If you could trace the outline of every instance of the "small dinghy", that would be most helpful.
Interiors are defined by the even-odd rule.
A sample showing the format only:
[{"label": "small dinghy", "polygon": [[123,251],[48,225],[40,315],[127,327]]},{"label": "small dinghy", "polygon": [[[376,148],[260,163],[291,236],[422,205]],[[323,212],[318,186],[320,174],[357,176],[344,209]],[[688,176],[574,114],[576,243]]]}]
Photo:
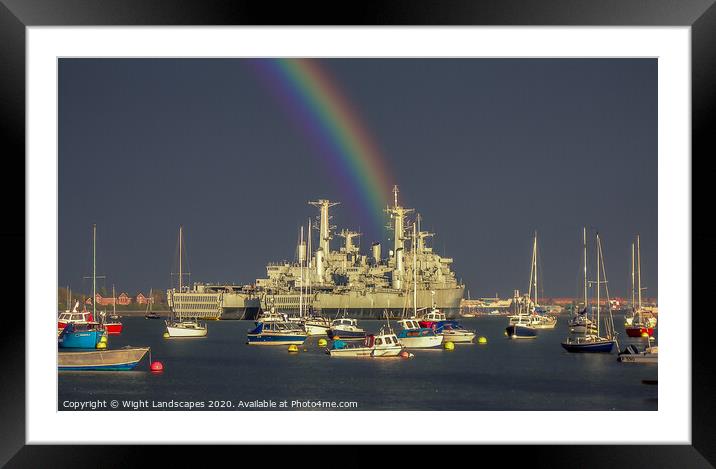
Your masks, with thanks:
[{"label": "small dinghy", "polygon": [[81,351],[69,352],[62,352],[58,353],[58,371],[125,371],[134,369],[151,348],[147,347],[126,347],[121,349],[111,350]]}]

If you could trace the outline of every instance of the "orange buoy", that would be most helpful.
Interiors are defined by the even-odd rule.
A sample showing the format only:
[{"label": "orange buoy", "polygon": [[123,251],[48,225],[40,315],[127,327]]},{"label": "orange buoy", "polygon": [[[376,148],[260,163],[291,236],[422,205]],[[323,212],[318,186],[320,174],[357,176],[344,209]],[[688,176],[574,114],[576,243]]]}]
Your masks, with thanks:
[{"label": "orange buoy", "polygon": [[400,354],[401,357],[404,358],[409,358],[410,356],[409,352],[405,351],[402,351]]},{"label": "orange buoy", "polygon": [[162,372],[163,370],[163,364],[159,361],[153,361],[150,366],[150,370],[153,372]]}]

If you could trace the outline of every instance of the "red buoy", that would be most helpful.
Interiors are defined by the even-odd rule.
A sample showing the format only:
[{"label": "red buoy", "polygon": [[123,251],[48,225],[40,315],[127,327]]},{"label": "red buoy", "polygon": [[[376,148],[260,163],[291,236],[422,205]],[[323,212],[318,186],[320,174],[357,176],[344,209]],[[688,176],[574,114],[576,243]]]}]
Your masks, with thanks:
[{"label": "red buoy", "polygon": [[163,364],[159,361],[153,361],[150,366],[150,370],[153,372],[162,372],[163,370]]}]

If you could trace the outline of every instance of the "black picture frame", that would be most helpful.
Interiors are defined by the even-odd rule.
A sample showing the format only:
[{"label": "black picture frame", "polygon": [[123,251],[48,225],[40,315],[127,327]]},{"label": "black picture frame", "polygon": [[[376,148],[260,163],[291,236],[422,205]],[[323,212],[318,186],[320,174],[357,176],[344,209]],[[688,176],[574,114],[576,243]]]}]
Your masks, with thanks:
[{"label": "black picture frame", "polygon": [[[709,177],[704,165],[716,154],[714,133],[710,125],[716,105],[716,7],[713,0],[531,0],[450,0],[407,0],[378,3],[343,3],[315,1],[309,3],[205,0],[0,0],[0,127],[3,131],[3,156],[12,171],[5,169],[6,178],[10,173],[16,185],[24,185],[25,136],[25,64],[26,26],[138,25],[478,25],[667,26],[691,26],[692,52],[692,214],[712,219],[708,192],[696,190],[698,179]],[[714,400],[714,368],[709,349],[709,327],[692,327],[692,445],[567,446],[563,447],[524,446],[519,448],[481,447],[476,453],[482,461],[509,459],[510,463],[528,463],[533,467],[619,467],[712,467],[716,462],[716,414]],[[25,445],[25,352],[27,344],[24,333],[6,334],[0,341],[3,368],[0,377],[0,463],[13,467],[129,467],[142,464],[151,452],[157,452],[163,464],[188,463],[191,459],[186,452],[126,446],[75,446]],[[0,187],[7,208],[0,238],[5,246],[25,244],[24,206],[14,202],[22,189],[4,182]],[[712,246],[716,237],[707,229],[692,227],[693,241],[705,247]],[[709,292],[705,276],[697,276],[694,269],[692,291]],[[712,248],[699,250],[699,265],[714,265]],[[633,428],[615,429],[610,437],[616,442],[639,426],[636,421]],[[31,285],[25,284],[25,295],[31,294]],[[11,273],[16,284],[18,269]],[[691,311],[683,311],[685,321]],[[693,222],[706,223],[693,216]]]}]

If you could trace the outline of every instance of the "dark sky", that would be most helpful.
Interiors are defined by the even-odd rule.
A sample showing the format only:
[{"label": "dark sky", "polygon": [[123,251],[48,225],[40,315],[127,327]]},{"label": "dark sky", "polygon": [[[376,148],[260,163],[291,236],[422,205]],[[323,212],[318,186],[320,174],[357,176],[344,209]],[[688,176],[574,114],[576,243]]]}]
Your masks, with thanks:
[{"label": "dark sky", "polygon": [[[528,287],[532,232],[538,230],[545,296],[579,296],[582,225],[601,232],[611,296],[626,295],[629,289],[631,244],[634,234],[641,233],[643,279],[649,296],[657,295],[657,61],[653,59],[328,59],[320,63],[354,107],[380,149],[401,190],[401,201],[422,213],[423,227],[437,233],[432,244],[439,253],[455,258],[454,268],[474,298]],[[305,202],[319,198],[346,199],[351,192],[325,169],[314,145],[249,64],[242,59],[61,59],[59,66],[59,285],[91,291],[91,244],[91,223],[98,225],[98,272],[106,276],[105,285],[132,293],[167,287],[175,270],[178,226],[183,224],[192,281],[250,282],[265,275],[265,262],[294,258],[299,226],[317,211]],[[371,231],[366,214],[349,203],[333,208],[333,224],[366,232],[361,242],[364,253],[379,234]]]}]

